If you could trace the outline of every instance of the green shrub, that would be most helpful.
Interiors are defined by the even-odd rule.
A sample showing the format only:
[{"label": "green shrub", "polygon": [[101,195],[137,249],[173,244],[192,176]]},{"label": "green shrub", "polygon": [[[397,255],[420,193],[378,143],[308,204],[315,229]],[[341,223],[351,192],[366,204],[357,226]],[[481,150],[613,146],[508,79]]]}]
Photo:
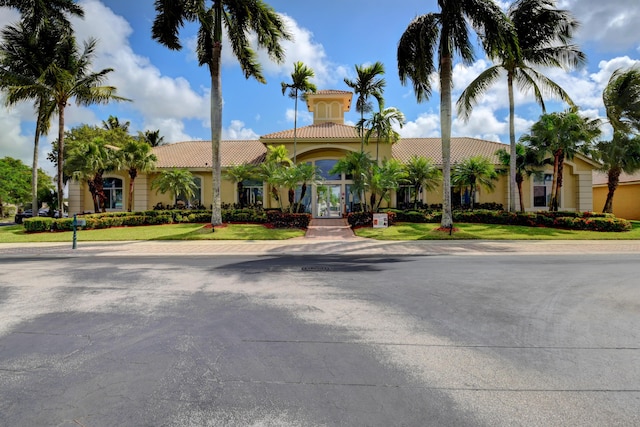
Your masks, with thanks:
[{"label": "green shrub", "polygon": [[146,224],[148,225],[152,225],[171,224],[173,220],[173,219],[172,215],[168,214],[164,214],[166,215],[160,215],[149,217],[146,218]]},{"label": "green shrub", "polygon": [[[631,223],[626,220],[617,218],[611,214],[566,211],[554,212],[545,211],[531,212],[507,212],[490,209],[478,209],[476,210],[453,210],[452,215],[454,222],[475,223],[496,224],[562,228],[576,230],[599,231],[609,231],[616,232],[627,231],[631,229]],[[425,213],[414,211],[407,211],[389,210],[396,215],[396,220],[400,222],[441,222],[441,212]],[[363,220],[355,218],[349,220],[349,224],[367,225]]]},{"label": "green shrub", "polygon": [[348,214],[347,219],[349,224],[353,229],[353,227],[368,226],[372,226],[373,220],[372,214],[369,212],[363,212],[352,212]]},{"label": "green shrub", "polygon": [[[267,216],[264,211],[260,209],[250,208],[244,208],[240,209],[230,208],[222,211],[222,216],[223,222],[240,223],[264,223],[268,221]],[[271,210],[268,212],[280,212],[280,210]]]},{"label": "green shrub", "polygon": [[307,229],[311,220],[311,215],[307,213],[287,213],[274,210],[272,211],[267,211],[266,214],[267,223],[271,225],[275,228],[296,228]]},{"label": "green shrub", "polygon": [[29,218],[24,219],[23,224],[26,232],[42,232],[51,230],[54,219],[49,217],[35,217]]},{"label": "green shrub", "polygon": [[57,219],[53,221],[52,226],[52,230],[57,231],[72,231],[73,229],[73,218],[63,218],[61,219]]},{"label": "green shrub", "polygon": [[125,226],[138,226],[145,225],[147,220],[146,216],[144,215],[136,215],[134,214],[123,218],[122,225]]}]

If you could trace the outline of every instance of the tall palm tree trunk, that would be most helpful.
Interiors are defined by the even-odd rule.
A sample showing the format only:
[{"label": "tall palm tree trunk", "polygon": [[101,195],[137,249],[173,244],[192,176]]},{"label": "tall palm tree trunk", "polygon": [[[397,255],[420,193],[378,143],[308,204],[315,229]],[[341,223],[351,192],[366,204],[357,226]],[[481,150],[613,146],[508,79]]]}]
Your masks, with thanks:
[{"label": "tall palm tree trunk", "polygon": [[133,200],[134,186],[134,182],[137,176],[137,170],[134,168],[130,168],[129,171],[130,180],[129,185],[128,210],[130,213],[132,210]]},{"label": "tall palm tree trunk", "polygon": [[297,149],[297,122],[298,100],[298,91],[299,90],[295,89],[295,99],[294,103],[295,107],[294,116],[294,130],[293,159],[293,163],[294,167],[296,165]]},{"label": "tall palm tree trunk", "polygon": [[614,194],[619,184],[619,177],[621,173],[621,169],[617,167],[610,169],[607,174],[608,176],[608,183],[607,181],[608,190],[607,197],[603,209],[603,213],[613,213],[613,206],[612,206]]},{"label": "tall palm tree trunk", "polygon": [[95,175],[93,180],[94,182],[96,194],[99,204],[101,212],[105,213],[106,211],[107,199],[106,195],[104,191],[103,170],[99,170]]},{"label": "tall palm tree trunk", "polygon": [[99,213],[99,203],[97,194],[95,184],[93,179],[88,179],[87,182],[91,196],[92,196],[92,200],[94,207],[94,211],[95,213]]},{"label": "tall palm tree trunk", "polygon": [[58,102],[58,135],[57,170],[58,209],[62,218],[64,196],[63,198],[64,184],[63,174],[64,156],[64,124],[65,120],[64,115],[65,111],[66,101]]},{"label": "tall palm tree trunk", "polygon": [[522,174],[516,174],[516,183],[518,191],[520,210],[522,212],[526,211],[525,210],[523,199],[523,190],[522,188],[523,178]]},{"label": "tall palm tree trunk", "polygon": [[221,205],[220,183],[221,171],[221,162],[220,153],[222,122],[222,103],[221,80],[221,69],[220,65],[222,44],[220,40],[213,43],[213,63],[211,69],[211,78],[212,82],[211,97],[211,121],[212,143],[212,211],[211,223],[213,226],[222,224]]},{"label": "tall palm tree trunk", "polygon": [[561,189],[563,185],[563,179],[564,157],[563,152],[558,159],[558,164],[557,181],[554,195],[552,199],[553,210],[558,212],[559,206],[559,200],[561,192]]},{"label": "tall palm tree trunk", "polygon": [[557,150],[553,153],[554,155],[553,177],[552,181],[551,196],[549,207],[551,211],[554,211],[554,204],[557,208],[557,203],[554,199],[556,195],[558,175],[559,163],[559,159],[561,150]]},{"label": "tall palm tree trunk", "polygon": [[[510,155],[509,174],[509,193],[508,208],[509,212],[516,212],[516,182],[517,156],[516,149],[515,126],[515,107],[513,85],[513,74],[509,72],[508,79],[509,114]],[[522,197],[520,189],[519,191],[519,196]],[[521,208],[522,206],[522,200],[521,202]]]},{"label": "tall palm tree trunk", "polygon": [[38,198],[37,194],[38,188],[38,166],[40,130],[39,121],[36,125],[34,140],[34,147],[32,167],[32,212],[36,215],[35,213],[38,212]]},{"label": "tall palm tree trunk", "polygon": [[453,227],[451,200],[451,178],[450,155],[451,125],[451,101],[452,67],[452,58],[450,54],[442,54],[440,64],[440,84],[441,92],[440,105],[442,149],[443,173],[443,209],[441,223],[441,227],[448,228]]}]

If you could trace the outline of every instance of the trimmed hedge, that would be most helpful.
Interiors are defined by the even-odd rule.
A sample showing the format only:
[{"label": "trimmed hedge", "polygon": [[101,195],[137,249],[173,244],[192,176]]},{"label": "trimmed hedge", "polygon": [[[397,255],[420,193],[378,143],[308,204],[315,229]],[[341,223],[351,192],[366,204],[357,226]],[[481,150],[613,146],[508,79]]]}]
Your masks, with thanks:
[{"label": "trimmed hedge", "polygon": [[289,213],[272,210],[268,210],[266,214],[267,223],[271,224],[275,228],[294,228],[307,229],[311,220],[311,215],[307,213]]},{"label": "trimmed hedge", "polygon": [[24,219],[23,224],[24,227],[27,232],[43,232],[51,230],[54,219],[49,217],[33,217]]},{"label": "trimmed hedge", "polygon": [[[103,229],[113,227],[169,224],[174,223],[208,223],[211,219],[211,210],[192,210],[176,209],[174,210],[155,210],[132,212],[112,212],[93,214],[78,215],[78,219],[84,219],[87,223],[81,229]],[[269,223],[276,228],[307,228],[312,216],[308,214],[293,214],[283,213],[278,210],[271,210],[267,212],[261,209],[245,208],[241,209],[235,208],[222,210],[222,222],[241,223],[250,223],[265,224]],[[25,218],[24,225],[27,232],[61,231],[73,231],[73,218],[54,219],[47,217]]]},{"label": "trimmed hedge", "polygon": [[[454,222],[517,225],[535,227],[543,227],[560,228],[576,230],[621,232],[631,230],[631,223],[624,219],[617,218],[611,214],[588,212],[570,212],[566,211],[556,212],[543,211],[535,212],[509,212],[490,210],[454,210],[452,214]],[[441,212],[428,213],[413,211],[399,212],[395,211],[397,222],[415,222],[420,223],[441,221]]]}]

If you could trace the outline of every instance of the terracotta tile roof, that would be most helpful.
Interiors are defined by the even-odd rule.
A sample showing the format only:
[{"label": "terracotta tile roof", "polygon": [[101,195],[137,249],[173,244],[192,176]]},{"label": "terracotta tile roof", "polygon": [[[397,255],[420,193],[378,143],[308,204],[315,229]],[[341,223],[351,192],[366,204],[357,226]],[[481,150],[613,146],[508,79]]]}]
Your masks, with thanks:
[{"label": "terracotta tile roof", "polygon": [[[451,163],[458,162],[470,157],[478,155],[484,156],[490,159],[493,164],[498,165],[500,164],[499,160],[495,153],[499,149],[506,149],[509,153],[509,145],[496,142],[464,137],[451,137]],[[402,138],[397,143],[392,146],[392,156],[402,162],[407,162],[412,155],[417,155],[432,159],[436,165],[442,165],[442,147],[440,138]]]},{"label": "terracotta tile roof", "polygon": [[[186,141],[154,147],[153,152],[158,157],[157,167],[162,168],[209,168],[211,164],[212,151],[210,141]],[[233,141],[221,141],[221,163],[223,167],[239,164],[246,162],[257,164],[261,163],[264,159],[266,148],[259,140],[233,140]]]},{"label": "terracotta tile roof", "polygon": [[[211,141],[186,141],[177,143],[169,144],[154,148],[154,154],[158,157],[157,167],[162,168],[209,168],[211,163]],[[259,140],[226,140],[221,142],[222,167],[227,167],[236,164],[249,163],[258,164],[263,161],[266,153],[266,146]],[[440,138],[404,138],[392,146],[392,156],[405,163],[414,154],[432,159],[436,165],[442,165],[441,142]],[[451,138],[451,163],[476,155],[482,155],[487,157],[495,164],[500,164],[495,153],[500,148],[510,149],[508,145],[484,140],[463,137],[465,138]],[[332,139],[358,141],[355,127],[330,123],[324,123],[305,127],[298,129],[298,137],[302,139],[328,140]],[[267,141],[275,142],[280,139],[293,138],[293,129],[268,135],[261,138]]]},{"label": "terracotta tile roof", "polygon": [[323,95],[342,94],[352,94],[352,92],[351,91],[337,90],[319,90],[315,92],[315,94],[319,95]]},{"label": "terracotta tile roof", "polygon": [[[329,122],[325,123],[315,124],[298,128],[296,133],[297,139],[322,139],[320,140],[335,139],[348,140],[359,139],[356,128],[352,126]],[[281,131],[261,136],[260,139],[265,141],[287,139],[291,140],[294,136],[294,129]]]},{"label": "terracotta tile roof", "polygon": [[[606,186],[608,181],[608,177],[606,172],[597,171],[593,171],[593,186]],[[633,173],[635,174],[630,174],[622,173],[619,178],[619,184],[628,183],[640,183],[640,172]]]}]

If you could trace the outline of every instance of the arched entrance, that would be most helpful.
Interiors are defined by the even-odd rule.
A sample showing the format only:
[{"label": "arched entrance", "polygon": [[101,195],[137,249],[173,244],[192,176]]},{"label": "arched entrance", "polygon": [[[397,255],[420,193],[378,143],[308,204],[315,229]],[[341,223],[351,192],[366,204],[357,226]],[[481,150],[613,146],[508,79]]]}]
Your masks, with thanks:
[{"label": "arched entrance", "polygon": [[343,174],[331,174],[330,172],[338,160],[336,159],[318,159],[311,161],[318,169],[321,180],[320,184],[314,185],[311,196],[311,212],[314,218],[338,218],[352,211],[354,203],[360,203],[356,195],[351,194],[351,190],[352,180],[350,176]]}]

